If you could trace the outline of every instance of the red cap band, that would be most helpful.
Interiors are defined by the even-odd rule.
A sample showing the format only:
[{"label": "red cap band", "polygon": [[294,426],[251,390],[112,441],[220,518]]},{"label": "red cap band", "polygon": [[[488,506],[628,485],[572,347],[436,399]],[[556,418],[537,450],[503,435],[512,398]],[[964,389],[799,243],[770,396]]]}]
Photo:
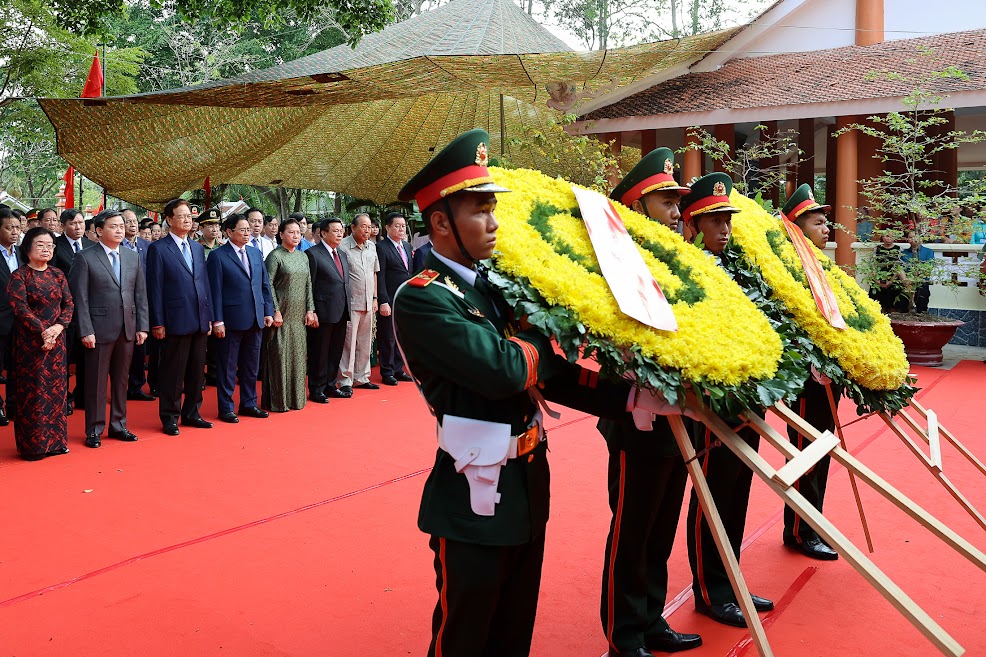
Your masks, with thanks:
[{"label": "red cap band", "polygon": [[627,207],[644,195],[645,191],[654,191],[662,187],[667,187],[678,186],[672,175],[664,173],[659,173],[647,178],[630,189],[621,197],[620,202]]},{"label": "red cap band", "polygon": [[478,165],[470,165],[461,169],[451,172],[418,191],[414,196],[420,210],[424,210],[447,195],[475,185],[494,182],[489,173],[487,167]]},{"label": "red cap band", "polygon": [[695,215],[714,210],[717,207],[726,207],[730,204],[728,196],[710,196],[700,200],[686,209],[682,213],[682,218],[686,221]]}]

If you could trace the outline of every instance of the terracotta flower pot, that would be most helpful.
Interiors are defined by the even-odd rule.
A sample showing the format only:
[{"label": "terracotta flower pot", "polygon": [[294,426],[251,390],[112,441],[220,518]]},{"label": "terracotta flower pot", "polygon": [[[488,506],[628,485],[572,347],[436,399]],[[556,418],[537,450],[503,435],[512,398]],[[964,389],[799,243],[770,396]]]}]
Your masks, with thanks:
[{"label": "terracotta flower pot", "polygon": [[942,347],[950,341],[959,327],[963,325],[963,321],[943,319],[932,321],[920,321],[897,319],[891,318],[891,325],[894,332],[903,341],[909,364],[914,365],[934,367],[942,365],[943,361]]}]

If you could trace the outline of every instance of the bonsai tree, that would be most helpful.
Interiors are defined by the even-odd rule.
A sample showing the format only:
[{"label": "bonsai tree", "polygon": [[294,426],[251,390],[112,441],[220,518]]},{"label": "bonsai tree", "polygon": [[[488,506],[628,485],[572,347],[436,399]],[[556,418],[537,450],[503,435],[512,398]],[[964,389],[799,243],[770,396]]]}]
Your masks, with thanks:
[{"label": "bonsai tree", "polygon": [[[945,97],[932,89],[943,80],[968,78],[965,73],[953,66],[912,78],[897,73],[873,72],[867,78],[913,82],[915,87],[902,101],[905,109],[868,117],[868,122],[852,124],[837,132],[835,136],[854,130],[875,138],[879,144],[874,157],[883,164],[881,174],[860,181],[861,192],[871,213],[883,227],[881,233],[894,235],[895,241],[906,239],[911,242],[913,255],[894,260],[873,258],[858,263],[857,271],[871,287],[885,281],[888,271],[896,286],[899,297],[906,300],[906,312],[916,313],[921,292],[931,282],[951,284],[953,270],[946,271],[947,261],[937,258],[921,259],[921,244],[933,241],[954,242],[971,233],[974,222],[964,210],[982,205],[982,183],[975,183],[974,189],[962,195],[956,187],[938,177],[934,164],[937,155],[986,139],[986,133],[979,130],[970,133],[942,128],[948,123],[947,113],[952,111],[939,107]],[[930,57],[931,50],[921,50],[919,56]],[[971,277],[978,278],[978,272],[969,271]]]}]

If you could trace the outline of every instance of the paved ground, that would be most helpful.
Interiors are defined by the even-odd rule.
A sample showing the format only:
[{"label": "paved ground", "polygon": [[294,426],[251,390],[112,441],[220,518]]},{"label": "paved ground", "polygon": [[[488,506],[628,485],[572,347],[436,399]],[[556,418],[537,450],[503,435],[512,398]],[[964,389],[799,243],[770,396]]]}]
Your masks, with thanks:
[{"label": "paved ground", "polygon": [[957,345],[948,344],[943,349],[943,354],[944,360],[942,368],[950,370],[959,362],[963,360],[978,361],[986,361],[986,347],[981,347]]}]

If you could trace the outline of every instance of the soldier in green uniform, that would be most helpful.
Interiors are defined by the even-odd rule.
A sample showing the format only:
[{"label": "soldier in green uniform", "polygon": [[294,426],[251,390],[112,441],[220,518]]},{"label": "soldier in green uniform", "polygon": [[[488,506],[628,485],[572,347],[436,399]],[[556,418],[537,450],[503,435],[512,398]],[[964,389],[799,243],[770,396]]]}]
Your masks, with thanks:
[{"label": "soldier in green uniform", "polygon": [[429,657],[525,657],[529,655],[539,590],[549,498],[545,437],[536,400],[540,396],[597,415],[623,419],[631,409],[659,413],[675,412],[656,396],[633,389],[625,382],[610,383],[556,355],[547,337],[532,328],[508,337],[509,310],[476,267],[476,261],[491,257],[496,244],[495,193],[508,191],[495,184],[487,169],[488,133],[477,128],[454,139],[399,192],[401,201],[416,200],[434,247],[425,260],[425,269],[399,288],[393,307],[399,347],[439,425],[435,465],[425,484],[418,520],[419,529],[431,535],[439,598],[434,612]]},{"label": "soldier in green uniform", "polygon": [[219,209],[211,208],[200,216],[199,224],[201,228],[202,234],[200,242],[204,248],[206,260],[211,252],[223,244],[220,238],[220,225],[221,221]]},{"label": "soldier in green uniform", "polygon": [[[613,514],[606,545],[601,598],[601,620],[611,656],[649,657],[651,651],[676,652],[700,646],[702,642],[698,634],[682,634],[672,630],[662,615],[666,603],[668,580],[667,562],[671,554],[682,504],[687,472],[668,421],[660,416],[653,423],[653,431],[640,431],[632,421],[601,419],[596,426],[606,440],[609,453],[608,475],[609,503]],[[679,200],[690,190],[674,181],[674,154],[669,148],[658,148],[645,156],[612,191],[611,198],[677,232],[680,219]]]},{"label": "soldier in green uniform", "polygon": [[[694,490],[691,495],[686,525],[689,562],[692,573],[696,610],[723,624],[745,628],[746,622],[729,581],[727,571],[720,557]],[[753,472],[725,446],[717,446],[714,434],[700,422],[693,423],[693,442],[735,557],[739,562]],[[730,205],[729,196],[733,182],[727,174],[718,172],[703,176],[691,185],[691,192],[681,200],[681,212],[687,231],[693,236],[701,235],[704,249],[715,255],[722,253],[728,245],[732,228],[732,214],[740,211]],[[759,434],[747,427],[738,431],[738,435],[755,450],[759,447]],[[753,595],[753,603],[758,612],[773,610],[773,601]],[[737,418],[722,418],[733,428],[743,423]]]},{"label": "soldier in green uniform", "polygon": [[[793,194],[782,209],[783,215],[800,227],[805,236],[819,248],[824,248],[829,236],[828,220],[826,214],[830,210],[830,206],[818,204],[815,200],[810,186],[804,183]],[[823,374],[814,371],[805,383],[804,390],[794,403],[793,410],[814,427],[822,432],[835,430],[835,419],[826,388],[832,384]],[[789,507],[785,505],[783,541],[785,545],[812,558],[823,560],[836,560],[839,554],[829,546]],[[830,458],[827,454],[810,470],[796,482],[795,487],[817,510],[822,511],[830,462]],[[809,441],[792,427],[788,427],[789,440],[799,449],[807,447]],[[833,387],[832,394],[836,409],[842,391]]]}]

